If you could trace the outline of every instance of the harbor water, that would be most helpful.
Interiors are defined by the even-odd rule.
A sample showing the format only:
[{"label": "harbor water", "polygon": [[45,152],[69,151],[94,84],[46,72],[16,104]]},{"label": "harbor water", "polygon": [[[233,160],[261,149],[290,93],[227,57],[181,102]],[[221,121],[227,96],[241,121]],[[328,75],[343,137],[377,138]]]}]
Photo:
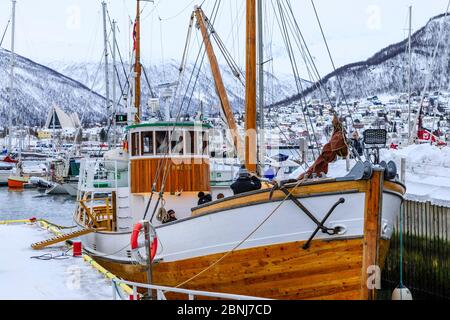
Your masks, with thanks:
[{"label": "harbor water", "polygon": [[76,206],[76,199],[73,197],[62,195],[48,195],[35,189],[26,189],[22,191],[11,191],[6,187],[0,187],[0,220],[23,219],[27,219],[31,217],[46,219],[54,223],[66,226],[73,226],[73,221],[72,217]]}]

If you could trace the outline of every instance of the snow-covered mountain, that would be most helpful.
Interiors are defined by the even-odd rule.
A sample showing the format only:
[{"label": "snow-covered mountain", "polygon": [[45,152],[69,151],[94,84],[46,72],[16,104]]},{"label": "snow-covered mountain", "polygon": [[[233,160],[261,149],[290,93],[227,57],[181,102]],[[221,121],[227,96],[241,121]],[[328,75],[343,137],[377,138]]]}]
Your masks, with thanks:
[{"label": "snow-covered mountain", "polygon": [[[101,120],[104,116],[104,98],[97,93],[91,91],[83,84],[59,73],[47,67],[32,61],[22,56],[16,55],[14,92],[13,117],[13,124],[19,124],[22,120],[24,125],[42,125],[51,107],[55,105],[60,107],[65,111],[69,113],[77,112],[81,120],[92,122]],[[7,117],[9,105],[10,67],[10,52],[0,48],[0,126],[7,124]]]},{"label": "snow-covered mountain", "polygon": [[[378,52],[367,60],[346,65],[327,75],[321,81],[322,85],[332,96],[341,97],[337,76],[341,81],[345,95],[350,98],[360,98],[377,95],[407,92],[408,74],[408,38],[398,43],[389,46]],[[450,46],[450,16],[440,15],[433,18],[422,28],[413,34],[412,39],[412,89],[416,92],[422,92],[424,88],[427,74],[431,70],[430,90],[448,90],[450,83]],[[317,86],[312,86],[303,93],[316,98],[322,98]],[[433,53],[438,41],[442,29],[442,37],[433,68],[430,68]],[[276,104],[285,105],[298,101],[300,95],[295,95]]]},{"label": "snow-covered mountain", "polygon": [[[186,66],[178,92],[178,102],[175,106],[179,105],[185,97],[185,101],[182,113],[193,114],[203,103],[204,113],[217,113],[219,100],[217,96],[213,79],[210,71],[209,64],[204,63],[200,71],[191,63]],[[105,96],[105,75],[104,66],[97,63],[76,63],[70,64],[58,62],[49,63],[49,66],[60,72],[73,78],[91,88]],[[180,64],[173,60],[162,65],[144,65],[153,93],[157,96],[166,88],[165,84],[177,82],[180,76]],[[276,102],[292,95],[296,92],[295,85],[291,75],[273,75],[267,72],[265,74],[266,99],[267,105]],[[222,77],[232,106],[236,111],[242,111],[244,107],[245,90],[243,84],[233,74],[227,66],[221,66]],[[128,64],[117,66],[121,84],[116,90],[120,93],[120,86],[123,87],[126,81],[126,75],[133,68]],[[141,82],[142,100],[144,106],[151,96],[150,88],[143,73]],[[186,91],[186,85],[191,80],[191,88]],[[195,89],[192,94],[192,86],[195,82]],[[111,78],[112,66],[109,72]]]}]

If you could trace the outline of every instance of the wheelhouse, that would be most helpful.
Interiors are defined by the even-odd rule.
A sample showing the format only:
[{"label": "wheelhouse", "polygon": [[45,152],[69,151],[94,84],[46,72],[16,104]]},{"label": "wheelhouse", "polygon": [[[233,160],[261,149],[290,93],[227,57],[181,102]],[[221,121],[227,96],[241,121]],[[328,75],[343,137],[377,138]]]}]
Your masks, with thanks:
[{"label": "wheelhouse", "polygon": [[143,123],[127,127],[130,162],[130,183],[131,193],[150,193],[154,185],[156,192],[162,191],[171,193],[180,192],[210,191],[209,147],[208,143],[209,139],[208,132],[212,126],[199,122],[157,122],[155,123]]}]

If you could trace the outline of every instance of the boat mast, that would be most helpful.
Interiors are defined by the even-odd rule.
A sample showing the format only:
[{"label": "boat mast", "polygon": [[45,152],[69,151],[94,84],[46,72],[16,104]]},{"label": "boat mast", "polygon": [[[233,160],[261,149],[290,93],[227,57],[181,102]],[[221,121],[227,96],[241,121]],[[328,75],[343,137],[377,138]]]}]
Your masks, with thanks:
[{"label": "boat mast", "polygon": [[264,141],[264,76],[264,55],[263,48],[264,50],[263,35],[263,19],[262,0],[258,0],[257,4],[258,28],[258,63],[259,71],[258,79],[259,99],[259,138],[258,149],[259,147],[258,157],[259,169],[260,175],[263,175],[264,171],[265,154]]},{"label": "boat mast", "polygon": [[256,132],[256,54],[256,0],[247,0],[246,13],[246,79],[245,110],[246,115],[245,124],[245,166],[248,171],[256,173],[257,164],[256,157],[257,153]]},{"label": "boat mast", "polygon": [[135,57],[135,63],[134,67],[135,77],[135,93],[134,102],[136,110],[134,121],[136,123],[140,123],[141,113],[140,107],[141,93],[141,86],[140,82],[141,78],[141,74],[140,51],[140,0],[136,0],[136,18],[134,30],[134,35],[135,39],[134,43]]},{"label": "boat mast", "polygon": [[219,65],[212,46],[211,42],[205,23],[204,13],[200,7],[195,7],[195,14],[203,39],[210,65],[216,88],[227,123],[230,129],[234,145],[236,149],[238,157],[242,162],[246,159],[242,148],[242,143],[231,106],[228,97],[224,83],[221,74]]},{"label": "boat mast", "polygon": [[[108,36],[107,32],[106,15],[106,2],[104,1],[102,2],[103,20],[103,24],[104,46],[104,50],[105,66],[104,64],[105,70],[104,69],[105,75],[105,92],[106,104],[107,122],[107,126],[109,129],[111,122],[111,113],[109,91],[109,78],[108,47]],[[110,141],[109,137],[107,140]]]},{"label": "boat mast", "polygon": [[117,112],[117,107],[116,86],[116,70],[117,66],[116,59],[116,21],[114,20],[113,19],[112,23],[113,43],[112,50],[113,70],[112,85],[113,113],[112,111],[113,117],[112,116],[113,126],[113,145],[114,149],[116,147],[117,139],[117,128],[116,121],[115,117]]},{"label": "boat mast", "polygon": [[14,95],[13,91],[14,81],[15,54],[15,12],[16,0],[12,0],[12,24],[11,47],[11,52],[10,79],[9,98],[8,121],[8,152],[11,153],[12,149],[12,114]]},{"label": "boat mast", "polygon": [[409,9],[409,27],[408,48],[409,59],[408,66],[408,141],[412,140],[411,139],[411,74],[412,62],[411,43],[412,23],[412,6],[410,6]]}]

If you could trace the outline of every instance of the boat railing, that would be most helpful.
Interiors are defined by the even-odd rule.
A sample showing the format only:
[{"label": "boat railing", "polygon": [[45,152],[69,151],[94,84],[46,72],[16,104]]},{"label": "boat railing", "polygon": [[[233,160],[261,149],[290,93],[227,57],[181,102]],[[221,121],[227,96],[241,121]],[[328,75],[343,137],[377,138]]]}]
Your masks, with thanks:
[{"label": "boat railing", "polygon": [[100,159],[83,159],[80,164],[79,190],[87,191],[100,190],[115,189],[128,186],[128,174],[126,170],[120,170],[119,162],[117,161]]},{"label": "boat railing", "polygon": [[218,157],[210,159],[210,169],[211,181],[219,182],[224,181],[232,181],[237,173],[240,167],[240,163],[239,159],[235,158],[225,158]]},{"label": "boat railing", "polygon": [[80,205],[78,213],[78,221],[82,222],[86,226],[93,228],[102,228],[108,231],[112,231],[116,230],[116,218],[114,204],[114,199],[107,198],[90,198],[86,197],[79,200]]},{"label": "boat railing", "polygon": [[117,300],[118,295],[120,299],[124,300],[124,298],[120,293],[119,288],[119,284],[123,284],[127,285],[131,287],[133,291],[133,295],[128,298],[135,300],[138,300],[139,297],[138,288],[142,289],[146,289],[155,291],[156,295],[156,300],[167,300],[166,295],[168,293],[174,293],[184,295],[190,300],[195,300],[196,297],[204,297],[220,299],[231,300],[272,300],[266,298],[224,293],[213,292],[193,290],[173,287],[160,286],[134,282],[117,279],[112,279],[113,300]]}]

